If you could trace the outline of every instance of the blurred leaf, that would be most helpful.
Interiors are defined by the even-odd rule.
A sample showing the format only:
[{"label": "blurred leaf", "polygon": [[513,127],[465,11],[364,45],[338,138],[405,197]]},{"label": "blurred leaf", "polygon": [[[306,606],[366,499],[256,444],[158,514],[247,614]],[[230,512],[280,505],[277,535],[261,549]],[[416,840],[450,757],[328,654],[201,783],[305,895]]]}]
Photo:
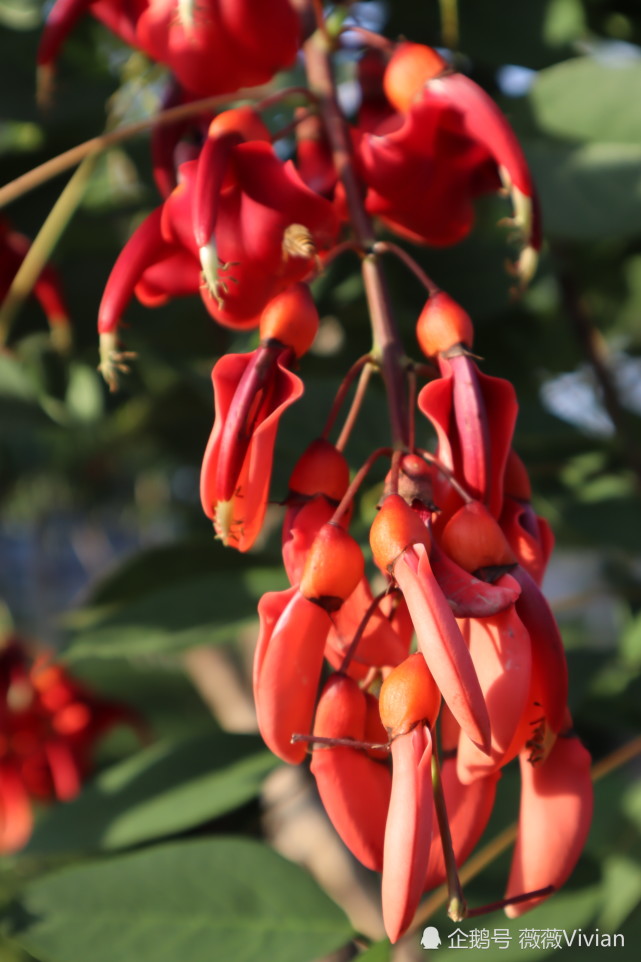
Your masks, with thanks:
[{"label": "blurred leaf", "polygon": [[641,114],[637,106],[641,100],[641,63],[605,63],[590,57],[581,57],[558,64],[539,73],[530,91],[529,100],[536,119],[542,130],[562,139],[624,144],[638,146],[641,141]]},{"label": "blurred leaf", "polygon": [[390,962],[391,956],[391,945],[388,940],[383,940],[372,945],[364,952],[357,957],[359,962]]},{"label": "blurred leaf", "polygon": [[310,962],[342,946],[352,935],[352,927],[342,912],[305,872],[264,846],[244,838],[213,838],[173,844],[53,873],[27,887],[18,907],[13,935],[20,944],[51,962],[175,962],[178,958],[195,962],[211,962],[215,959],[245,962]]},{"label": "blurred leaf", "polygon": [[257,795],[264,778],[278,762],[257,736],[211,732],[187,739],[155,745],[100,774],[75,800],[52,808],[39,820],[25,854],[44,854],[102,849],[118,849],[185,831],[239,807]]},{"label": "blurred leaf", "polygon": [[579,147],[537,141],[524,145],[539,190],[546,233],[554,237],[581,240],[597,240],[613,236],[635,236],[641,233],[641,146],[632,144],[592,143]]},{"label": "blurred leaf", "polygon": [[141,201],[145,194],[145,190],[138,177],[136,167],[126,153],[120,149],[114,149],[103,154],[99,157],[83,196],[83,206],[93,211],[112,210],[116,207]]},{"label": "blurred leaf", "polygon": [[85,609],[76,613],[76,623],[81,620],[88,626],[74,636],[65,655],[71,659],[89,657],[130,657],[179,651],[194,645],[227,643],[236,640],[240,631],[254,622],[256,604],[263,593],[284,586],[284,576],[269,569],[249,569],[241,573],[224,572],[197,578],[150,592],[129,602],[105,609]]},{"label": "blurred leaf", "polygon": [[641,901],[641,867],[638,862],[628,855],[614,855],[606,859],[604,866],[603,902],[598,920],[599,927],[611,932],[616,932]]},{"label": "blurred leaf", "polygon": [[90,423],[100,418],[104,410],[104,392],[101,381],[96,371],[87,365],[75,363],[70,366],[68,386],[65,399],[68,410],[74,420],[81,423]]}]

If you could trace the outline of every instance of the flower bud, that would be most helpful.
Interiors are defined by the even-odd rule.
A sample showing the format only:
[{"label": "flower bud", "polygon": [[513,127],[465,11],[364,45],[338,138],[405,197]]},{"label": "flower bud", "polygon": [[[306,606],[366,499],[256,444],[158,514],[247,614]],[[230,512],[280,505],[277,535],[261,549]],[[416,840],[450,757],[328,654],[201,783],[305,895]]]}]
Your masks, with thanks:
[{"label": "flower bud", "polygon": [[321,495],[337,503],[344,495],[349,483],[349,468],[346,460],[342,453],[338,451],[334,445],[322,438],[318,438],[311,443],[295,465],[289,480],[289,494],[309,498]]},{"label": "flower bud", "polygon": [[365,562],[360,546],[342,527],[329,521],[319,531],[308,554],[300,584],[301,593],[309,600],[315,602],[328,611],[336,611],[352,593],[364,575]]},{"label": "flower bud", "polygon": [[[398,475],[398,493],[407,503],[411,507],[414,501],[418,501],[429,510],[433,510],[433,480],[431,467],[418,454],[408,454],[402,458]],[[385,490],[386,494],[392,493],[389,489],[392,478],[391,470],[385,480]]]},{"label": "flower bud", "polygon": [[484,505],[477,501],[472,501],[457,511],[444,527],[441,537],[441,545],[451,559],[469,572],[475,572],[484,568],[516,565],[517,560],[497,522]]},{"label": "flower bud", "polygon": [[422,654],[418,652],[409,656],[388,675],[381,688],[379,698],[379,710],[382,723],[392,736],[396,736],[407,733],[420,722],[425,722],[431,727],[436,722],[441,702],[441,694],[428,667]]},{"label": "flower bud", "polygon": [[330,738],[352,738],[357,741],[362,741],[365,732],[366,716],[366,702],[362,691],[354,680],[343,674],[336,673],[331,675],[324,687],[318,705],[314,725],[314,733]]},{"label": "flower bud", "polygon": [[293,350],[298,358],[308,351],[317,333],[319,325],[319,316],[308,286],[302,283],[295,283],[274,297],[263,310],[260,320],[260,336],[262,341],[275,340]]},{"label": "flower bud", "polygon": [[388,64],[383,80],[384,91],[388,99],[398,111],[404,112],[409,109],[416,95],[420,92],[427,81],[443,73],[448,66],[446,62],[433,48],[420,44],[406,42],[398,45]]},{"label": "flower bud", "polygon": [[392,494],[385,498],[370,530],[370,543],[375,562],[383,570],[392,571],[396,561],[405,549],[413,544],[422,544],[429,549],[430,539],[429,531],[417,515],[400,495]]},{"label": "flower bud", "polygon": [[210,124],[208,132],[208,137],[216,137],[229,132],[238,132],[245,141],[272,141],[269,131],[263,122],[258,112],[248,106],[242,106],[222,112],[215,117]]},{"label": "flower bud", "polygon": [[418,319],[416,330],[417,339],[422,350],[426,356],[431,358],[448,351],[455,346],[462,343],[468,348],[472,347],[474,335],[472,320],[466,311],[452,298],[444,292],[441,291],[429,297]]}]

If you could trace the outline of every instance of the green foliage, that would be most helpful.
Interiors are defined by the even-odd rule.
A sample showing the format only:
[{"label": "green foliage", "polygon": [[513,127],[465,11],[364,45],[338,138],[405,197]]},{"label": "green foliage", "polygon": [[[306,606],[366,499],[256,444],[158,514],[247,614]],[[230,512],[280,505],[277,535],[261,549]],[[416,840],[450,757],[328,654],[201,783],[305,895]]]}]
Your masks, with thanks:
[{"label": "green foliage", "polygon": [[177,843],[103,861],[76,866],[47,876],[27,886],[13,913],[13,934],[19,943],[48,962],[84,962],[89,956],[97,962],[173,962],[178,958],[188,958],[193,962],[210,962],[214,958],[251,962],[260,957],[287,962],[309,962],[341,946],[352,934],[351,926],[340,910],[305,873],[259,843],[239,838],[214,838]]}]

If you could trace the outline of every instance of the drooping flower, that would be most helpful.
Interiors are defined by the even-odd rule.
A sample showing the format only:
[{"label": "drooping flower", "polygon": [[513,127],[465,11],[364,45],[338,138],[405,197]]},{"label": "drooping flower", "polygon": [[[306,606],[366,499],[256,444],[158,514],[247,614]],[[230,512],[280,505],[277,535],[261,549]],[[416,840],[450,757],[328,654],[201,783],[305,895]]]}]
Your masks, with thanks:
[{"label": "drooping flower", "polygon": [[28,841],[33,825],[32,802],[66,801],[74,797],[91,770],[96,742],[113,727],[122,723],[130,725],[145,739],[147,734],[139,717],[127,707],[100,697],[44,655],[33,659],[19,637],[9,637],[0,641],[0,852],[16,851]]},{"label": "drooping flower", "polygon": [[395,579],[407,604],[417,635],[419,648],[447,704],[463,730],[484,752],[490,749],[490,724],[482,693],[469,652],[453,614],[433,574],[428,557],[429,531],[399,495],[390,495],[384,501],[371,529],[370,540],[375,561]]},{"label": "drooping flower", "polygon": [[280,417],[303,393],[303,383],[289,368],[310,347],[318,327],[318,315],[308,287],[298,283],[279,295],[266,307],[261,321],[262,345],[250,354],[226,354],[215,365],[212,374],[215,410],[214,426],[204,455],[201,476],[201,498],[204,511],[213,521],[216,534],[224,543],[245,552],[253,544],[260,530],[266,509],[275,441]]},{"label": "drooping flower", "polygon": [[[316,743],[312,755],[311,770],[315,777],[321,799],[331,821],[344,843],[361,863],[372,870],[381,871],[383,866],[383,846],[391,789],[391,773],[388,767],[359,746],[322,744]],[[341,674],[332,674],[324,686],[317,708],[314,725],[314,735],[332,739],[350,739],[361,743],[370,737],[367,728],[367,696],[351,678]],[[386,741],[385,731],[381,726],[379,735]]]},{"label": "drooping flower", "polygon": [[[173,297],[199,293],[207,310],[219,323],[233,328],[248,329],[256,326],[267,303],[279,293],[306,276],[315,267],[317,255],[331,248],[339,225],[330,203],[303,185],[292,163],[279,161],[271,145],[263,141],[238,142],[239,134],[229,130],[207,142],[214,145],[206,151],[204,168],[197,160],[185,162],[179,169],[179,183],[160,208],[156,209],[137,229],[119,255],[107,283],[99,310],[98,327],[101,337],[101,360],[106,377],[113,376],[113,357],[117,352],[117,331],[127,305],[134,293],[144,303],[154,307]],[[196,198],[205,200],[194,209]]]},{"label": "drooping flower", "polygon": [[[60,348],[68,348],[71,336],[69,314],[58,275],[52,265],[45,265],[33,287],[33,294],[39,303],[45,315],[50,328],[53,343]],[[0,303],[3,302],[16,275],[31,245],[27,237],[12,229],[6,218],[0,218]]]},{"label": "drooping flower", "polygon": [[48,14],[37,55],[42,93],[46,94],[61,46],[83,13],[90,11],[125,42],[142,50],[153,59],[169,67],[183,87],[193,95],[208,96],[266,82],[277,71],[289,65],[294,59],[299,42],[300,26],[298,17],[288,0],[57,0]]}]

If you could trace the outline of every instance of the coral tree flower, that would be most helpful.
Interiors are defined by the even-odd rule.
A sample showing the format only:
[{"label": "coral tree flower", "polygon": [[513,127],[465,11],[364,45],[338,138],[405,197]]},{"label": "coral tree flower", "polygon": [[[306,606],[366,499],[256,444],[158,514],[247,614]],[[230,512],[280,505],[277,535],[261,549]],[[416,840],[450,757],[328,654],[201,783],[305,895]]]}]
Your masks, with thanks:
[{"label": "coral tree flower", "polygon": [[[391,773],[388,767],[359,746],[320,744],[316,742],[312,757],[311,770],[315,777],[321,799],[331,821],[344,843],[361,863],[372,870],[381,871],[383,867],[383,845],[391,791]],[[332,739],[350,739],[362,743],[368,736],[367,726],[368,704],[367,696],[354,680],[342,674],[332,674],[323,688],[316,711],[314,726],[314,735]],[[386,742],[385,732],[381,725],[379,735]]]},{"label": "coral tree flower", "polygon": [[110,359],[117,346],[116,331],[132,294],[150,306],[160,305],[172,297],[200,293],[207,310],[222,325],[241,329],[255,327],[267,302],[289,286],[305,277],[315,266],[318,254],[331,248],[339,225],[331,204],[304,185],[291,162],[281,162],[265,139],[244,141],[244,133],[265,129],[252,110],[232,111],[233,122],[227,123],[220,117],[199,158],[180,165],[178,186],[134,233],[121,252],[107,282],[99,310],[98,329],[100,333],[103,370],[107,378],[114,373]]},{"label": "coral tree flower", "polygon": [[16,851],[26,843],[32,831],[32,802],[64,801],[75,797],[92,767],[92,756],[96,741],[114,726],[123,723],[130,724],[145,738],[145,733],[138,716],[124,706],[102,699],[43,656],[34,661],[18,637],[0,641],[0,852]]},{"label": "coral tree flower", "polygon": [[357,543],[339,526],[328,523],[321,528],[309,552],[299,587],[265,594],[259,603],[260,633],[254,657],[253,682],[259,729],[269,748],[283,760],[296,764],[303,760],[306,750],[304,743],[292,742],[292,735],[307,734],[310,730],[323,662],[327,636],[332,624],[329,613],[335,611],[350,595],[363,575],[364,559]]},{"label": "coral tree flower", "polygon": [[417,634],[419,648],[450,710],[470,739],[484,751],[490,750],[490,723],[482,693],[470,655],[453,614],[433,574],[428,558],[429,532],[419,518],[399,495],[390,495],[384,501],[371,529],[370,540],[375,561],[395,579],[404,596]]},{"label": "coral tree flower", "polygon": [[440,708],[440,694],[422,655],[418,653],[410,656],[389,674],[381,689],[379,703],[381,719],[391,738],[392,767],[392,787],[385,833],[382,884],[383,915],[386,930],[392,942],[396,941],[410,924],[425,885],[425,872],[431,847],[433,802],[432,785],[432,728]]},{"label": "coral tree flower", "polygon": [[153,59],[171,68],[182,86],[193,95],[208,96],[266,82],[277,71],[291,64],[296,54],[300,36],[300,22],[289,0],[127,0],[57,0],[48,14],[37,57],[42,83],[48,83],[61,47],[83,12],[90,11],[125,42],[142,50]]},{"label": "coral tree flower", "polygon": [[213,520],[216,534],[224,543],[245,552],[252,546],[260,530],[266,509],[275,441],[280,417],[303,393],[303,383],[289,368],[309,348],[318,329],[318,315],[308,287],[298,283],[277,296],[266,308],[261,319],[261,346],[249,354],[224,355],[215,365],[212,373],[215,411],[214,425],[204,456],[201,475],[201,499],[205,513]]},{"label": "coral tree flower", "polygon": [[481,194],[504,188],[512,196],[513,216],[507,222],[519,232],[522,248],[515,270],[524,284],[534,273],[540,241],[538,210],[531,175],[518,140],[494,101],[473,81],[461,74],[452,72],[447,63],[430,47],[403,42],[397,45],[384,73],[383,87],[388,100],[398,114],[385,120],[371,132],[357,132],[355,136],[359,172],[368,186],[365,204],[370,213],[380,216],[390,227],[413,240],[437,246],[455,244],[468,234],[474,222],[473,200]]},{"label": "coral tree flower", "polygon": [[[33,294],[41,306],[50,327],[52,340],[59,348],[66,348],[71,338],[69,316],[67,306],[61,288],[60,280],[54,268],[46,264],[33,287]],[[0,303],[2,303],[31,245],[27,237],[11,229],[9,222],[4,218],[0,218]]]}]

